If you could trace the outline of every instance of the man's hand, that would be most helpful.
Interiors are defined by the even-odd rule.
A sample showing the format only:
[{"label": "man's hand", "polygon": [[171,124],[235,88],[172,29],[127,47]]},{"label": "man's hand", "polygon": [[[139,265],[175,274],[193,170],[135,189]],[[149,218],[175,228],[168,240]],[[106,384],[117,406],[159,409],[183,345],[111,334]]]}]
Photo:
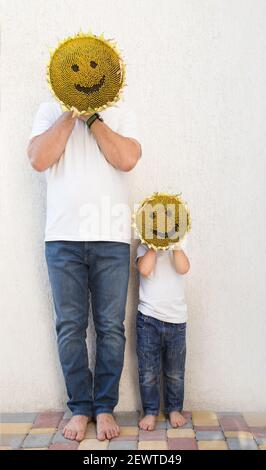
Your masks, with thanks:
[{"label": "man's hand", "polygon": [[79,114],[78,119],[83,121],[86,122],[89,118],[90,117],[94,114],[96,113],[90,113],[92,114],[80,115]]}]

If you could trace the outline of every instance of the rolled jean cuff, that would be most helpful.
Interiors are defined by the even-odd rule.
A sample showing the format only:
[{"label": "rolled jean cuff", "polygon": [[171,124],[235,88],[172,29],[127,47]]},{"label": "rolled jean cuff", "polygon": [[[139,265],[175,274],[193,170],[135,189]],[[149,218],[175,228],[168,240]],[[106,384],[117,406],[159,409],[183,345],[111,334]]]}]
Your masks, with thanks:
[{"label": "rolled jean cuff", "polygon": [[94,410],[94,415],[95,417],[100,414],[106,413],[107,414],[113,414],[113,408],[104,407],[100,408],[100,407]]},{"label": "rolled jean cuff", "polygon": [[165,408],[164,412],[167,414],[171,413],[169,412],[173,412],[175,411],[181,413],[182,413],[183,409],[183,407],[169,407]]},{"label": "rolled jean cuff", "polygon": [[147,415],[158,416],[159,414],[159,410],[152,410],[147,409],[143,410],[146,417]]},{"label": "rolled jean cuff", "polygon": [[79,408],[81,409],[69,410],[72,412],[72,416],[80,415],[89,417],[93,417],[93,413],[92,409],[84,408]]}]

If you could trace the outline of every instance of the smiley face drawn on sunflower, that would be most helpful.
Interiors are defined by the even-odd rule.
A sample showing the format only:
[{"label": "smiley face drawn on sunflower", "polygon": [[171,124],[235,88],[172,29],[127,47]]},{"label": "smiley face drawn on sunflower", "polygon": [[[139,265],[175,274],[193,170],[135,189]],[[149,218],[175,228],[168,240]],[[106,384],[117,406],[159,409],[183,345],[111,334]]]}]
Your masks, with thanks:
[{"label": "smiley face drawn on sunflower", "polygon": [[156,250],[161,249],[165,250],[181,241],[184,238],[191,227],[191,223],[190,214],[186,204],[181,198],[180,195],[173,195],[165,193],[155,193],[143,201],[134,215],[134,226],[138,235],[143,243]]},{"label": "smiley face drawn on sunflower", "polygon": [[116,47],[115,43],[104,39],[103,35],[98,37],[94,35],[79,33],[78,35],[66,39],[60,43],[56,49],[50,53],[50,61],[47,67],[47,77],[50,88],[54,95],[61,103],[65,109],[77,111],[77,114],[85,114],[100,111],[113,104],[120,99],[122,89],[125,83],[125,66],[119,52]]}]

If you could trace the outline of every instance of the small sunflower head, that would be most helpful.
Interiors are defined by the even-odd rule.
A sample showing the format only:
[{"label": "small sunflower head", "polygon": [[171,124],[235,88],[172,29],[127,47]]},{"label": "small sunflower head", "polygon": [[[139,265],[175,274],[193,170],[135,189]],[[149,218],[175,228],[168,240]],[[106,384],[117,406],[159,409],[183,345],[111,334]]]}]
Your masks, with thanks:
[{"label": "small sunflower head", "polygon": [[133,225],[141,241],[156,250],[161,249],[168,249],[169,247],[178,243],[186,236],[191,227],[190,213],[186,204],[179,195],[173,195],[165,193],[155,193],[143,200],[134,215],[134,221]]}]

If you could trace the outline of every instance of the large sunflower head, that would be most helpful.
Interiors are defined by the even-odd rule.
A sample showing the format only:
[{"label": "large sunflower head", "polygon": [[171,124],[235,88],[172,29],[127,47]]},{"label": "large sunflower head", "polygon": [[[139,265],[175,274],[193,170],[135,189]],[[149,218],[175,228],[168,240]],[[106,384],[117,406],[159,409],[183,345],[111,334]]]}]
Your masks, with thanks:
[{"label": "large sunflower head", "polygon": [[191,227],[191,220],[189,211],[186,204],[179,195],[173,195],[165,193],[155,193],[143,200],[133,216],[134,220],[133,225],[142,243],[146,244],[151,248],[156,250],[161,249],[165,250],[181,241],[184,238]]},{"label": "large sunflower head", "polygon": [[78,114],[86,114],[100,111],[113,104],[120,99],[121,93],[125,83],[125,66],[121,56],[113,40],[107,40],[102,36],[96,36],[90,33],[87,34],[79,33],[75,36],[69,37],[60,42],[56,49],[50,52],[50,60],[47,66],[47,78],[50,88],[54,95],[60,102],[65,110],[73,110]]}]

